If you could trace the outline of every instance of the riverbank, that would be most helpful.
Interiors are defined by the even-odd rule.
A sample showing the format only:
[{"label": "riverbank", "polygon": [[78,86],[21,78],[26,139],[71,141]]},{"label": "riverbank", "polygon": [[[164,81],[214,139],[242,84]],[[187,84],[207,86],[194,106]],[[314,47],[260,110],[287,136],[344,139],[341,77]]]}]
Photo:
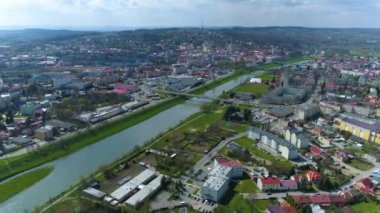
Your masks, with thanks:
[{"label": "riverbank", "polygon": [[24,190],[38,182],[42,179],[49,175],[53,170],[55,168],[51,167],[47,167],[45,168],[41,168],[21,175],[15,178],[4,183],[0,184],[0,203],[4,202],[5,201],[20,192]]},{"label": "riverbank", "polygon": [[[185,98],[172,98],[168,100],[136,112],[119,119],[80,133],[72,137],[60,141],[44,147],[31,153],[25,154],[19,156],[3,159],[0,160],[0,181],[4,180],[20,173],[65,156],[70,154],[98,141],[103,139],[150,118],[165,110],[182,103],[188,99]],[[237,71],[225,77],[216,80],[210,83],[194,89],[189,93],[194,94],[200,94],[241,76],[253,72],[249,70],[240,70],[242,71]]]}]

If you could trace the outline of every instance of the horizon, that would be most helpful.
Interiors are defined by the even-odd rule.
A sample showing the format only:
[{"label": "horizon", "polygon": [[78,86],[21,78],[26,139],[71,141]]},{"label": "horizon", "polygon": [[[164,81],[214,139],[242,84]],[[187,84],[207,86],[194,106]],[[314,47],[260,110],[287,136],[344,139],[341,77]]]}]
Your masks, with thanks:
[{"label": "horizon", "polygon": [[319,27],[297,26],[278,26],[274,25],[262,26],[241,26],[237,25],[235,26],[137,26],[133,27],[123,26],[0,26],[0,31],[15,31],[36,30],[40,30],[63,31],[80,31],[87,32],[91,31],[104,32],[116,32],[120,31],[143,30],[168,29],[194,29],[198,28],[211,29],[221,29],[242,28],[252,29],[269,28],[293,28],[316,29],[340,29],[345,30],[354,29],[363,30],[367,29],[372,30],[379,30],[380,27],[322,27],[324,26]]}]

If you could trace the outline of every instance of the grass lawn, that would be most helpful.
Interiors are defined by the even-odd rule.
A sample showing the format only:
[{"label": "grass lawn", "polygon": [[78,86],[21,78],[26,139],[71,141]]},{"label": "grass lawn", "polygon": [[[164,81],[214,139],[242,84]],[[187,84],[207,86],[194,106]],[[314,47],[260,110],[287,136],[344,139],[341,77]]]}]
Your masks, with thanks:
[{"label": "grass lawn", "polygon": [[235,89],[234,92],[243,93],[248,93],[252,94],[256,97],[260,97],[264,94],[268,93],[268,85],[264,84],[263,84],[245,83]]},{"label": "grass lawn", "polygon": [[354,212],[361,213],[380,213],[380,204],[377,204],[373,202],[367,202],[363,201],[363,202],[356,204],[352,206],[351,207],[356,211]]},{"label": "grass lawn", "polygon": [[53,167],[47,167],[45,168],[41,168],[19,176],[15,178],[4,183],[0,184],[0,203],[5,201],[13,196],[29,187],[38,182],[42,179],[48,175],[53,171]]},{"label": "grass lawn", "polygon": [[276,161],[276,158],[273,156],[267,153],[260,150],[253,146],[254,141],[246,137],[243,137],[236,140],[234,141],[238,144],[242,146],[248,150],[254,155],[261,158],[272,162]]},{"label": "grass lawn", "polygon": [[265,74],[265,73],[257,77],[264,81],[271,81],[277,76],[270,74]]},{"label": "grass lawn", "polygon": [[252,179],[245,179],[243,180],[235,186],[234,191],[236,191],[240,193],[254,193],[259,191],[259,190],[256,184]]},{"label": "grass lawn", "polygon": [[361,170],[365,171],[373,167],[373,165],[369,163],[359,159],[353,159],[349,164],[349,165],[358,169]]}]

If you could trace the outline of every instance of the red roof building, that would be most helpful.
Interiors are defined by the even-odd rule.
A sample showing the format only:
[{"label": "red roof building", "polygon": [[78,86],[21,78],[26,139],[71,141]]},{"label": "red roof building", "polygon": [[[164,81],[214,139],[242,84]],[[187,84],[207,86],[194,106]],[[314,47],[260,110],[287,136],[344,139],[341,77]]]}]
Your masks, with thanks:
[{"label": "red roof building", "polygon": [[320,155],[322,151],[321,152],[320,148],[316,147],[318,146],[312,145],[310,146],[310,150],[313,154],[318,155]]},{"label": "red roof building", "polygon": [[281,183],[280,179],[278,178],[269,177],[265,178],[259,178],[257,181],[258,188],[263,191],[274,190],[282,190]]},{"label": "red roof building", "polygon": [[215,157],[215,162],[216,160],[217,164],[229,167],[241,167],[241,164],[239,160],[233,161],[227,159],[223,157],[217,157],[216,159]]},{"label": "red roof building", "polygon": [[316,204],[322,206],[329,206],[332,204],[340,206],[340,205],[344,205],[348,202],[346,200],[343,196],[336,194],[332,195],[326,194],[315,194],[313,195],[293,195],[291,196],[296,203],[300,205],[305,205]]},{"label": "red roof building", "polygon": [[313,182],[318,181],[321,179],[321,176],[319,172],[313,171],[308,171],[306,174],[306,178],[309,182]]},{"label": "red roof building", "polygon": [[280,204],[280,207],[285,211],[283,212],[290,213],[297,213],[297,212],[296,208],[292,206],[286,202],[284,202]]}]

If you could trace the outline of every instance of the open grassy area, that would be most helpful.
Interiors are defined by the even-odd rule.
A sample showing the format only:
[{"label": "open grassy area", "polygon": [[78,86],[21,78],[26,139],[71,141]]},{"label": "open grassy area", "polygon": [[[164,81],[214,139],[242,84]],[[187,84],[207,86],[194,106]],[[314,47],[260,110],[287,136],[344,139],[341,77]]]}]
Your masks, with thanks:
[{"label": "open grassy area", "polygon": [[44,168],[38,169],[35,170],[19,176],[15,178],[4,183],[0,184],[0,203],[3,202],[8,199],[36,183],[48,175],[53,171],[53,167],[48,167]]},{"label": "open grassy area", "polygon": [[240,193],[254,193],[259,192],[259,190],[256,184],[252,179],[248,178],[243,180],[237,184],[236,185],[234,189],[234,191],[236,191]]},{"label": "open grassy area", "polygon": [[268,93],[268,85],[264,84],[263,84],[246,83],[241,85],[234,90],[234,92],[243,93],[248,93],[252,94],[256,97],[260,97],[264,94]]},{"label": "open grassy area", "polygon": [[361,170],[365,171],[373,167],[373,165],[369,163],[359,159],[353,159],[349,164],[349,165],[358,169]]},{"label": "open grassy area", "polygon": [[276,76],[271,74],[267,74],[265,73],[257,77],[259,78],[263,81],[271,81],[276,78]]},{"label": "open grassy area", "polygon": [[354,212],[361,213],[380,213],[380,204],[378,204],[374,202],[368,202],[365,201],[361,202],[352,206],[351,207],[356,211]]},{"label": "open grassy area", "polygon": [[[254,155],[260,158],[270,162],[272,164],[269,166],[267,166],[268,170],[272,173],[281,173],[281,174],[289,172],[290,170],[294,168],[294,165],[289,161],[282,157],[277,157],[267,153],[253,146],[254,142],[254,141],[246,137],[243,137],[236,140],[235,141],[235,142],[248,150]],[[264,166],[266,165],[264,164],[260,164]]]},{"label": "open grassy area", "polygon": [[253,212],[262,213],[266,212],[267,207],[272,204],[278,204],[277,200],[268,199],[264,200],[255,200],[249,201],[243,198],[243,196],[238,193],[234,192],[236,193],[231,193],[224,199],[228,199],[221,202],[224,202],[214,210],[214,213],[224,213],[226,212],[231,213],[229,212],[249,213]]}]

